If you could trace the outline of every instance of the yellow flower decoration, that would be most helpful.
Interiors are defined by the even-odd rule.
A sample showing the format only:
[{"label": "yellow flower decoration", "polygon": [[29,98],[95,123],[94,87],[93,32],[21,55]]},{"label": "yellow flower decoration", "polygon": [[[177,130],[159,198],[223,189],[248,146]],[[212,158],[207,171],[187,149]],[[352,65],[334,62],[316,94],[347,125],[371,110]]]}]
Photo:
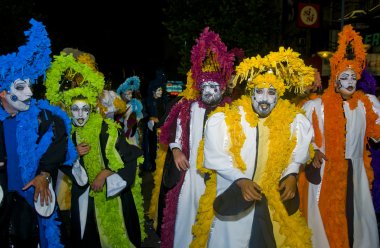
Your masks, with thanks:
[{"label": "yellow flower decoration", "polygon": [[[299,58],[300,54],[294,51],[290,48],[286,49],[284,47],[280,47],[278,52],[272,52],[263,58],[259,55],[255,57],[245,59],[236,67],[236,76],[234,79],[234,83],[240,83],[244,81],[248,81],[247,86],[247,90],[251,90],[255,87],[272,85],[279,93],[281,95],[287,90],[297,93],[302,93],[305,87],[312,85],[314,78],[314,70],[311,66],[306,66],[301,58]],[[271,74],[275,76],[277,80],[270,76]]]}]

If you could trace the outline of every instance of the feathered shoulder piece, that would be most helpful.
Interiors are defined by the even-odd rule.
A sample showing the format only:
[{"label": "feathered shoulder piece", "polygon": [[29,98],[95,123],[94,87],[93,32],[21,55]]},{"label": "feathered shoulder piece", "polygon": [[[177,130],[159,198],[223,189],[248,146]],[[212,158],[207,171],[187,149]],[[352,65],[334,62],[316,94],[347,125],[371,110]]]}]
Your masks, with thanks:
[{"label": "feathered shoulder piece", "polygon": [[30,20],[31,28],[27,31],[24,32],[28,42],[24,45],[19,47],[17,52],[12,53],[0,56],[0,91],[9,90],[12,83],[17,79],[28,79],[28,77],[33,85],[40,76],[45,76],[45,71],[49,68],[51,61],[50,55],[51,53],[51,43],[44,25],[40,22],[33,19]]},{"label": "feathered shoulder piece", "polygon": [[206,27],[197,40],[191,51],[191,64],[192,62],[191,72],[197,89],[200,90],[201,84],[207,81],[211,81],[218,82],[223,90],[226,86],[227,82],[231,76],[233,71],[234,55],[228,52],[225,44],[221,40],[220,36],[214,32],[209,30],[209,27]]},{"label": "feathered shoulder piece", "polygon": [[127,90],[130,90],[135,91],[139,90],[140,84],[140,78],[137,76],[131,76],[133,77],[129,77],[118,87],[117,92],[117,94],[120,95]]},{"label": "feathered shoulder piece", "polygon": [[68,50],[61,52],[59,56],[54,56],[54,60],[51,67],[47,72],[45,84],[46,88],[46,97],[52,104],[57,105],[71,106],[73,97],[82,97],[86,98],[91,106],[95,108],[99,94],[102,92],[105,82],[103,74],[96,70],[96,65],[93,56],[90,54],[82,52],[78,54],[70,53],[66,53]]},{"label": "feathered shoulder piece", "polygon": [[331,75],[330,85],[335,82],[338,75],[343,71],[349,68],[353,69],[356,73],[357,79],[360,79],[363,70],[365,66],[366,54],[365,50],[363,45],[362,38],[359,33],[354,31],[352,25],[344,25],[343,30],[339,33],[338,44],[338,49],[330,59]]},{"label": "feathered shoulder piece", "polygon": [[314,69],[310,66],[306,66],[303,60],[299,58],[300,54],[294,51],[290,48],[286,49],[284,47],[280,47],[278,52],[271,52],[264,57],[259,56],[244,59],[236,68],[236,76],[234,79],[234,83],[240,83],[247,80],[247,84],[246,88],[248,93],[255,87],[260,87],[262,88],[271,86],[275,88],[280,96],[287,90],[297,93],[303,92],[305,87],[312,85],[314,78]]}]

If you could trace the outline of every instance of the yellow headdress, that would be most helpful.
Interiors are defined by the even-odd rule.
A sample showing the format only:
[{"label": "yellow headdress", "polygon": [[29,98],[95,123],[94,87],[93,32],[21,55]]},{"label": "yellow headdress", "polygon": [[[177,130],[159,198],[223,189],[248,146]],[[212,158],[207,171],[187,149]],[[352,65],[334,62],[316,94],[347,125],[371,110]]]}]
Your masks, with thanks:
[{"label": "yellow headdress", "polygon": [[[345,70],[349,68],[355,71],[357,79],[360,79],[361,74],[365,66],[366,54],[365,50],[363,45],[362,38],[358,33],[354,31],[352,25],[345,25],[342,30],[339,34],[338,45],[338,49],[330,59],[331,76],[330,79],[329,86],[334,87],[334,84],[339,74]],[[352,51],[352,53],[347,53],[348,49]]]},{"label": "yellow headdress", "polygon": [[293,91],[297,93],[303,92],[305,87],[312,85],[314,78],[314,69],[310,66],[306,66],[301,58],[299,58],[300,53],[294,52],[291,48],[285,49],[284,47],[280,47],[278,52],[272,52],[264,57],[258,56],[245,59],[236,67],[236,76],[233,83],[240,83],[247,80],[246,90],[250,91],[255,87],[266,87],[273,86],[277,91],[279,96],[282,96],[286,90]]}]

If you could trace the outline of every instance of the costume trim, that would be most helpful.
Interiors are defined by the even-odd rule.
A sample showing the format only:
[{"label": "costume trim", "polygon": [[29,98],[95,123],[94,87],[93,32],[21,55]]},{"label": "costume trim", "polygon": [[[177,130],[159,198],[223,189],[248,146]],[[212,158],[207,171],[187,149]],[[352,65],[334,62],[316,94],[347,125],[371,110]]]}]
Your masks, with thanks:
[{"label": "costume trim", "polygon": [[126,90],[130,90],[135,91],[139,90],[140,84],[140,78],[137,76],[131,76],[133,77],[129,77],[118,87],[117,92],[118,96],[119,95],[123,94]]},{"label": "costume trim", "polygon": [[4,90],[9,90],[12,83],[17,79],[25,79],[29,78],[33,85],[40,76],[44,76],[51,63],[50,54],[51,54],[50,41],[44,25],[40,22],[32,19],[28,22],[32,25],[30,29],[24,32],[27,40],[27,44],[18,48],[18,52],[0,56],[0,92]]},{"label": "costume trim", "polygon": [[[260,181],[262,192],[266,195],[270,209],[274,211],[273,220],[280,223],[280,232],[285,238],[283,245],[285,247],[311,247],[311,232],[299,211],[294,214],[289,216],[280,198],[277,186],[280,180],[282,171],[288,166],[290,158],[296,144],[296,136],[289,140],[291,136],[290,130],[290,125],[293,121],[297,113],[302,111],[286,100],[280,99],[270,115],[263,124],[270,129],[270,137],[276,137],[270,140],[267,163],[262,177]],[[233,165],[237,168],[243,171],[247,168],[241,157],[240,152],[246,138],[242,129],[241,122],[241,115],[238,107],[241,103],[245,114],[246,121],[253,127],[257,125],[257,115],[248,113],[254,113],[250,104],[251,100],[246,96],[242,96],[238,101],[233,102],[231,107],[217,110],[225,112],[225,119],[231,142],[230,151],[233,161]],[[212,206],[214,198],[208,198],[216,196],[216,180],[211,177],[213,181],[206,185],[206,190],[200,201],[201,202],[196,219],[197,220],[192,229],[195,237],[190,247],[206,247],[210,229],[213,220],[212,216],[214,215]],[[197,168],[204,171],[203,164],[203,160],[201,157],[197,159]],[[203,150],[198,150],[198,156],[203,156]],[[209,170],[213,175],[217,172]],[[241,148],[235,150],[235,145]],[[283,153],[278,153],[279,149]]]},{"label": "costume trim", "polygon": [[[104,76],[100,73],[94,70],[89,65],[76,61],[72,54],[66,54],[63,52],[58,56],[54,56],[54,61],[51,66],[51,67],[47,73],[47,77],[45,82],[46,90],[46,97],[53,105],[60,105],[71,106],[73,97],[83,96],[87,99],[89,104],[95,109],[98,97],[104,86]],[[65,91],[61,89],[61,81],[64,74],[69,71],[72,75],[80,74],[83,78],[81,82],[75,82],[79,84],[77,88],[76,86]]]},{"label": "costume trim", "polygon": [[[105,186],[101,192],[90,191],[90,196],[94,197],[99,231],[99,235],[106,237],[107,243],[110,247],[117,247],[121,244],[128,244],[127,248],[132,244],[129,239],[127,234],[122,213],[120,210],[120,197],[108,198],[106,196],[106,188]],[[73,130],[79,136],[78,140],[87,142],[90,145],[91,149],[89,153],[83,156],[84,164],[89,179],[89,183],[92,184],[99,172],[104,169],[104,165],[102,158],[99,136],[101,131],[103,119],[100,115],[101,114],[93,113],[84,127],[74,127]],[[106,157],[109,162],[109,168],[115,172],[124,166],[119,162],[120,157],[115,156],[116,150],[114,145],[117,138],[117,124],[112,124],[112,120],[106,120],[109,128],[108,132],[109,136],[109,141],[107,141],[106,152]]]}]

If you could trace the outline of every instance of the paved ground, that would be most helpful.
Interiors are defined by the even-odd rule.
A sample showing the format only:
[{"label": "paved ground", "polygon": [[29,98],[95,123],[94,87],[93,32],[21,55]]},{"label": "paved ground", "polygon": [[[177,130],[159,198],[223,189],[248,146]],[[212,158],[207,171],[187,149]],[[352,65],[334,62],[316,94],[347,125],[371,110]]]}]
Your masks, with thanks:
[{"label": "paved ground", "polygon": [[[153,180],[152,173],[143,171],[142,173],[141,171],[142,183],[142,192],[144,199],[144,203],[145,213],[147,213],[149,207],[152,189],[153,189]],[[160,240],[158,236],[156,234],[152,226],[152,221],[150,221],[146,218],[145,226],[148,236],[144,241],[142,244],[142,247],[151,248],[159,248],[160,246]]]}]

